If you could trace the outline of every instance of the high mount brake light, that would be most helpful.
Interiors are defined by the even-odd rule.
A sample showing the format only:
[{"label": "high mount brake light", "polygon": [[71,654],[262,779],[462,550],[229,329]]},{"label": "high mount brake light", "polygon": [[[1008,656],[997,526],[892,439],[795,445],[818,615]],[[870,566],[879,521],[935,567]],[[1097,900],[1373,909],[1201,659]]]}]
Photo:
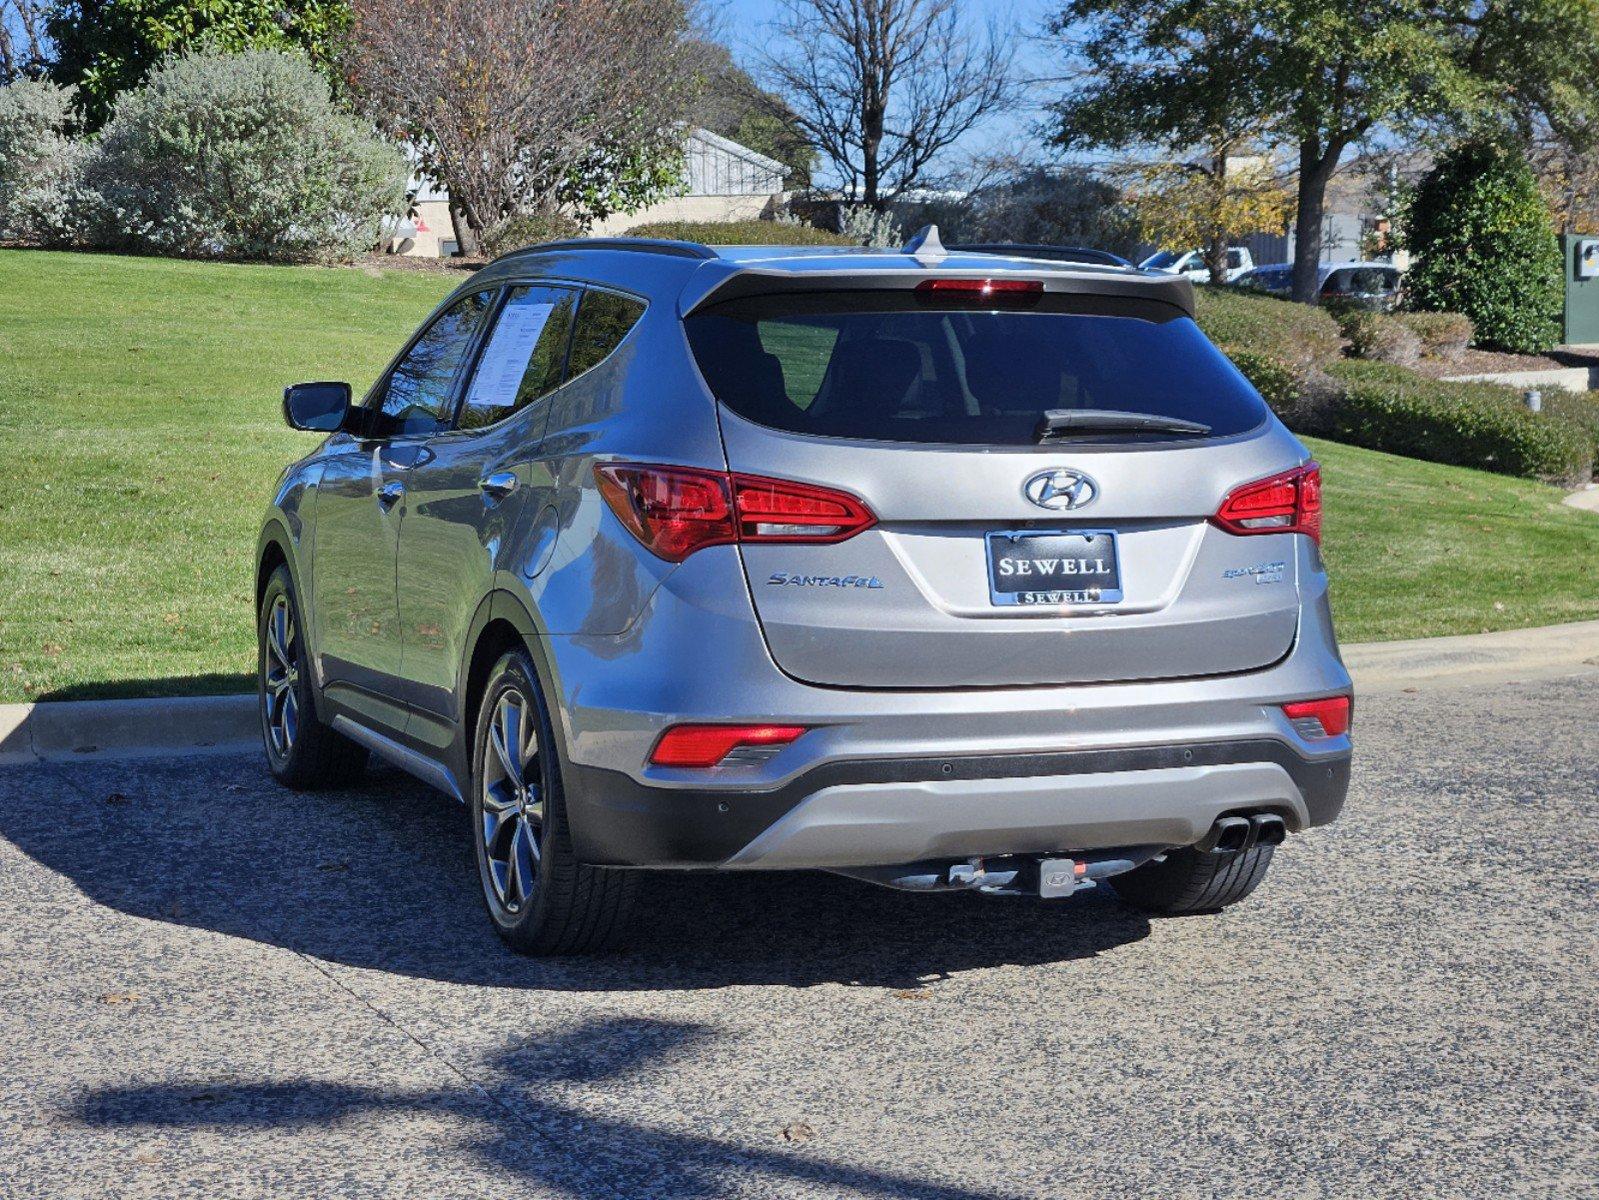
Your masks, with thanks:
[{"label": "high mount brake light", "polygon": [[930,295],[972,297],[1007,296],[1012,297],[1041,295],[1044,288],[1041,280],[1000,279],[943,278],[926,280],[917,284],[915,291],[924,296]]},{"label": "high mount brake light", "polygon": [[860,500],[846,492],[804,483],[743,474],[651,464],[601,463],[594,470],[602,496],[624,526],[653,554],[678,563],[700,548],[733,542],[836,543],[852,537],[876,524],[876,518]]},{"label": "high mount brake light", "polygon": [[715,766],[735,749],[748,746],[780,747],[791,743],[807,732],[808,727],[787,725],[680,725],[666,729],[651,752],[650,763],[661,766],[699,768]]},{"label": "high mount brake light", "polygon": [[1275,533],[1303,533],[1319,544],[1321,535],[1321,478],[1319,464],[1313,462],[1286,472],[1239,486],[1228,494],[1211,521],[1227,532],[1240,536]]},{"label": "high mount brake light", "polygon": [[1349,696],[1336,696],[1327,698],[1291,703],[1280,706],[1285,715],[1295,726],[1302,736],[1317,737],[1334,737],[1347,733],[1350,727],[1351,703]]}]

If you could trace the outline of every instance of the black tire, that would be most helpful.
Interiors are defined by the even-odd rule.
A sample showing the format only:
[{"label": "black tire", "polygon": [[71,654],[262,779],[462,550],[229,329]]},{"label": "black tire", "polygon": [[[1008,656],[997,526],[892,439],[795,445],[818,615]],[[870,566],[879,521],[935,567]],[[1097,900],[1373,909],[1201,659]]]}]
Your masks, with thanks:
[{"label": "black tire", "polygon": [[575,857],[565,810],[560,766],[548,707],[526,650],[517,649],[501,657],[490,672],[475,721],[471,805],[472,841],[485,905],[498,934],[518,952],[537,955],[580,954],[614,947],[624,931],[637,894],[637,878],[634,872],[583,864]]},{"label": "black tire", "polygon": [[1237,903],[1251,894],[1263,879],[1273,857],[1274,846],[1257,846],[1235,854],[1205,854],[1188,847],[1167,852],[1163,861],[1152,861],[1110,880],[1117,893],[1131,905],[1155,914],[1178,915],[1213,912]]},{"label": "black tire", "polygon": [[266,583],[258,615],[258,702],[264,748],[271,772],[279,782],[298,791],[348,786],[360,779],[368,760],[368,751],[320,721],[316,712],[301,618],[290,573],[286,565],[278,567]]}]

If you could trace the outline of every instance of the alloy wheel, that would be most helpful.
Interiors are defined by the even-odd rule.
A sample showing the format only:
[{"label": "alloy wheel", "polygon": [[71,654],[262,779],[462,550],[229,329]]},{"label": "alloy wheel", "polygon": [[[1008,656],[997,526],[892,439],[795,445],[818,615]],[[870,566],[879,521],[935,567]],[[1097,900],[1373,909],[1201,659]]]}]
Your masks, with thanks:
[{"label": "alloy wheel", "polygon": [[540,771],[538,739],[530,700],[514,687],[502,693],[496,702],[483,756],[480,834],[494,900],[508,916],[520,913],[534,893],[540,867],[540,843],[545,811]]},{"label": "alloy wheel", "polygon": [[264,670],[264,685],[266,697],[266,725],[273,748],[279,756],[286,756],[292,748],[298,731],[298,647],[296,622],[287,595],[278,595],[273,602],[266,622],[266,650]]}]

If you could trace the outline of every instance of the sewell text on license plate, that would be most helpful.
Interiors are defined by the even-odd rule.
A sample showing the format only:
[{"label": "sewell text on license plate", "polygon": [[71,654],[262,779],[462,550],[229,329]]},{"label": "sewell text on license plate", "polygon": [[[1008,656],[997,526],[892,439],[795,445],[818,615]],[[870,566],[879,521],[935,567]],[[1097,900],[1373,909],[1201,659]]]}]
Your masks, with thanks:
[{"label": "sewell text on license plate", "polygon": [[1123,599],[1115,533],[1104,529],[1066,532],[1022,531],[988,533],[988,564],[991,602],[997,605],[1048,605],[1113,604]]}]

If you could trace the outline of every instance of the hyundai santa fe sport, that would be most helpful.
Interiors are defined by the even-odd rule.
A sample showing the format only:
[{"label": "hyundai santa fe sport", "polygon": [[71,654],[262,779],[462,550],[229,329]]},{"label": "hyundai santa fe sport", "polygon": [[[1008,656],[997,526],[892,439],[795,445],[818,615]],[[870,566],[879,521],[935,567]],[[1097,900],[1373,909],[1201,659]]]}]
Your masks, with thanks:
[{"label": "hyundai santa fe sport", "polygon": [[284,393],[287,420],[327,438],[283,474],[263,527],[258,558],[260,712],[270,770],[294,789],[349,784],[374,752],[467,805],[483,899],[499,934],[524,951],[563,954],[610,944],[623,926],[642,869],[827,870],[902,889],[1061,897],[1105,880],[1128,902],[1159,914],[1216,910],[1252,892],[1285,836],[1334,820],[1348,788],[1351,688],[1334,639],[1320,550],[1321,482],[1317,465],[1195,323],[1190,282],[1136,268],[944,250],[931,229],[901,250],[735,247],[627,239],[545,243],[496,260],[446,298],[358,404],[345,383],[299,383]]}]

